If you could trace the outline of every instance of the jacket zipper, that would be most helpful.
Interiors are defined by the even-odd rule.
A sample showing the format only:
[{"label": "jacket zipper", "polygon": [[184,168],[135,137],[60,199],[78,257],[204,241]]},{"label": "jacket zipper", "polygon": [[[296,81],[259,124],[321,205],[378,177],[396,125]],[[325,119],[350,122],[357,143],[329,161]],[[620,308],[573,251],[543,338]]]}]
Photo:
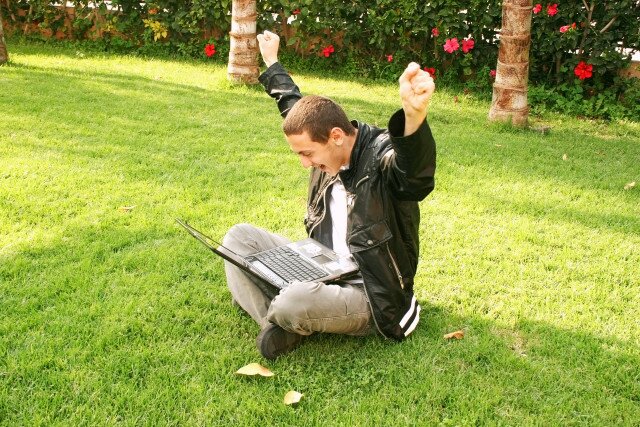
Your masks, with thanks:
[{"label": "jacket zipper", "polygon": [[402,276],[396,262],[391,253],[388,242],[386,244],[387,251],[389,255],[399,281],[401,288],[404,289],[404,285]]},{"label": "jacket zipper", "polygon": [[366,175],[366,176],[359,180],[356,184],[355,188],[357,189],[359,185],[363,183],[364,182],[369,179],[369,175]]},{"label": "jacket zipper", "polygon": [[362,283],[362,287],[365,293],[367,300],[369,306],[371,311],[371,317],[377,330],[381,333],[382,336],[388,339],[389,338],[382,330],[379,326],[375,316],[373,307],[368,293],[367,288],[364,283]]},{"label": "jacket zipper", "polygon": [[[313,205],[311,210],[314,211],[317,206],[320,200],[325,200],[327,190],[337,179],[337,177],[334,177],[334,178],[330,180],[324,188],[323,188],[321,196],[317,199],[319,201]],[[309,231],[308,235],[311,236],[313,231],[323,220],[326,214],[327,209],[326,204],[326,200],[325,203],[325,209],[323,209],[322,215],[320,218],[313,226]]]}]

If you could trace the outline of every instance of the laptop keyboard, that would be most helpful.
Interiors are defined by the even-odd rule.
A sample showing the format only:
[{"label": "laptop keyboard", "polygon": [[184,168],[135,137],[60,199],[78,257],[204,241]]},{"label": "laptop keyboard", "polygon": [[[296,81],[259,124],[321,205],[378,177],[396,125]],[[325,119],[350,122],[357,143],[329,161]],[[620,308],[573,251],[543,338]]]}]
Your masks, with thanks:
[{"label": "laptop keyboard", "polygon": [[277,274],[288,282],[297,281],[312,281],[326,276],[328,274],[321,270],[301,257],[298,253],[286,246],[281,246],[253,255],[257,259],[267,266]]}]

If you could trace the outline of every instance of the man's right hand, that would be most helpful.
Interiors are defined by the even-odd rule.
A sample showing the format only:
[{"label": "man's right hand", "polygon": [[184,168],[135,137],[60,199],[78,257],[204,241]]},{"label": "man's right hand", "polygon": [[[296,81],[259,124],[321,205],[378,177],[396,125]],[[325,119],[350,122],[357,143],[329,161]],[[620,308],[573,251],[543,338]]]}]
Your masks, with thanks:
[{"label": "man's right hand", "polygon": [[278,35],[269,31],[264,31],[264,33],[257,35],[257,39],[259,44],[259,47],[263,60],[268,68],[274,63],[278,62],[278,57],[279,43],[280,39]]}]

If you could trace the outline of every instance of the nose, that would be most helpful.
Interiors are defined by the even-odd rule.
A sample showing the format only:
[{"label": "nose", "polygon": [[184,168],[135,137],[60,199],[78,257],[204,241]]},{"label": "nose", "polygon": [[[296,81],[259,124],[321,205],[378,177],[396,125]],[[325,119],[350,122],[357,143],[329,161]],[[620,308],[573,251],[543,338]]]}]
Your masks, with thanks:
[{"label": "nose", "polygon": [[308,168],[312,166],[313,165],[312,161],[308,158],[304,156],[300,156],[300,160],[304,168]]}]

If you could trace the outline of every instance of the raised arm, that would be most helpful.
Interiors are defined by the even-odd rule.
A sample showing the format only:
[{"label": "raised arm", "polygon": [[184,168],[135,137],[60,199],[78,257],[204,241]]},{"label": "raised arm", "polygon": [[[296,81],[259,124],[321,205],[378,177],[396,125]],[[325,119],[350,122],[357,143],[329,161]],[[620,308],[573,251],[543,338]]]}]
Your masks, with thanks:
[{"label": "raised arm", "polygon": [[279,39],[278,35],[269,31],[265,31],[264,33],[257,36],[260,50],[263,60],[268,68],[264,73],[259,76],[259,81],[264,87],[267,94],[276,100],[281,116],[285,117],[293,106],[302,96],[299,89],[295,84],[287,72],[278,61]]},{"label": "raised arm", "polygon": [[399,80],[400,92],[403,110],[398,110],[390,119],[388,128],[392,143],[392,148],[385,153],[381,162],[381,167],[388,186],[392,191],[395,197],[401,200],[421,200],[433,190],[435,182],[434,178],[436,163],[436,146],[429,126],[426,119],[430,100],[435,88],[432,77],[415,63],[411,63],[405,70]]}]

